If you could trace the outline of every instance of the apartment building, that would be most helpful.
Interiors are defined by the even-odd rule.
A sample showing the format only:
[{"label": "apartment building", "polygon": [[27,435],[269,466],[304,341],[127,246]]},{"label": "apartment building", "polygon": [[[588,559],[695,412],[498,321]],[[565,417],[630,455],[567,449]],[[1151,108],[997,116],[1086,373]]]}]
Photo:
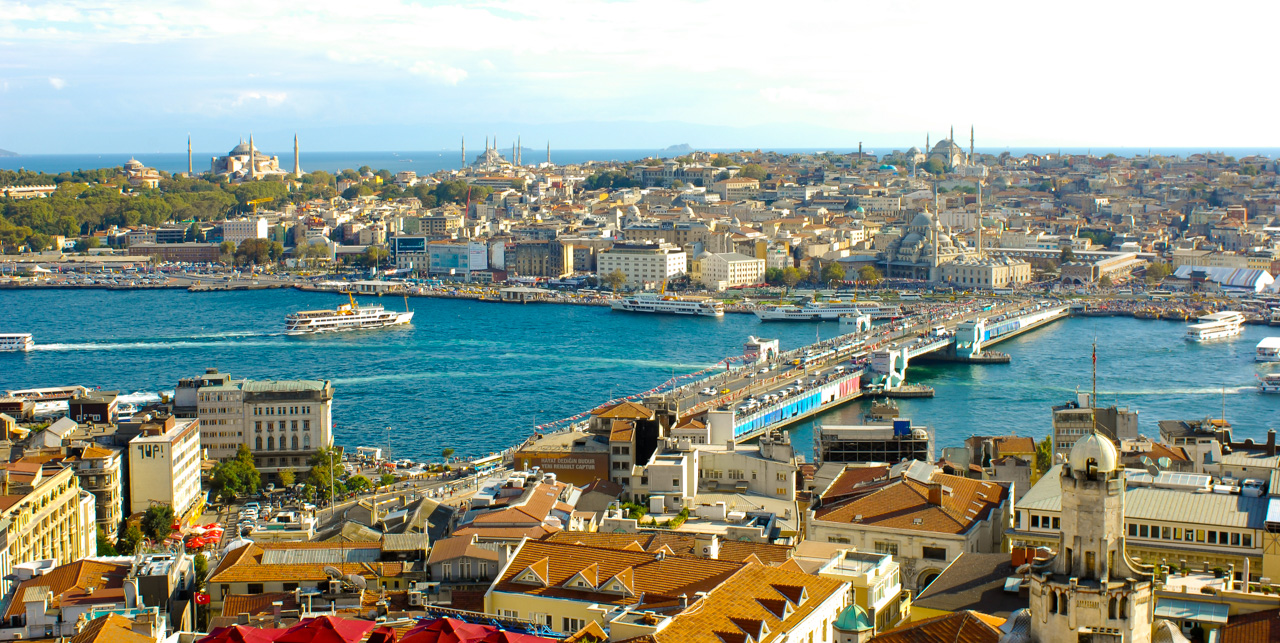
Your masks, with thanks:
[{"label": "apartment building", "polygon": [[759,180],[742,177],[735,177],[715,182],[711,186],[711,191],[720,195],[722,200],[734,202],[747,199],[755,198],[760,192]]},{"label": "apartment building", "polygon": [[[57,565],[67,564],[83,558],[97,555],[95,496],[80,488],[73,469],[55,461],[41,463],[23,459],[4,464],[4,473],[0,477],[0,519],[8,523],[7,539],[8,563],[14,565],[48,559],[54,560]],[[0,583],[7,592],[12,585],[12,580],[4,580]],[[8,569],[0,569],[5,579],[9,578]]]},{"label": "apartment building", "polygon": [[677,246],[666,242],[657,243],[620,243],[599,254],[597,261],[597,272],[602,278],[618,270],[626,277],[625,286],[635,288],[658,284],[687,273],[687,254]]},{"label": "apartment building", "polygon": [[766,266],[766,261],[738,253],[718,253],[704,252],[691,262],[690,276],[693,281],[712,289],[719,290],[763,283]]},{"label": "apartment building", "polygon": [[119,449],[94,444],[74,449],[72,455],[65,460],[72,467],[82,489],[91,493],[96,497],[95,510],[97,523],[109,540],[116,542],[124,504],[122,471],[123,455]]},{"label": "apartment building", "polygon": [[913,468],[901,476],[859,492],[848,493],[845,485],[834,483],[807,514],[808,537],[813,540],[850,545],[861,551],[892,555],[901,567],[903,587],[914,590],[923,588],[962,553],[977,552],[988,553],[1002,551],[1005,531],[1011,525],[1012,499],[1007,483],[981,481],[930,471],[923,476]]},{"label": "apartment building", "polygon": [[989,258],[965,258],[940,265],[942,281],[968,288],[1007,288],[1029,283],[1031,279],[1031,265],[1028,261],[1007,257],[993,257]]},{"label": "apartment building", "polygon": [[268,235],[269,227],[265,218],[259,217],[243,218],[225,221],[221,223],[223,241],[229,241],[238,246],[244,241],[250,239],[265,239]]},{"label": "apartment building", "polygon": [[179,419],[171,415],[144,417],[139,435],[129,441],[128,469],[129,473],[130,512],[137,513],[157,505],[171,505],[178,520],[194,521],[198,519],[204,506],[200,475],[201,463],[200,420],[189,418]]},{"label": "apartment building", "polygon": [[309,457],[319,449],[332,446],[332,410],[333,388],[328,380],[239,380],[210,368],[203,376],[182,379],[175,390],[174,409],[178,417],[198,417],[201,421],[201,442],[211,459],[221,461],[234,458],[241,444],[249,449],[260,472],[270,477],[286,469],[301,472],[307,470]]},{"label": "apartment building", "polygon": [[1076,399],[1052,408],[1053,417],[1052,421],[1055,453],[1067,454],[1079,439],[1097,430],[1114,441],[1132,440],[1138,438],[1138,412],[1113,406],[1093,408],[1090,405],[1090,393],[1078,393]]}]

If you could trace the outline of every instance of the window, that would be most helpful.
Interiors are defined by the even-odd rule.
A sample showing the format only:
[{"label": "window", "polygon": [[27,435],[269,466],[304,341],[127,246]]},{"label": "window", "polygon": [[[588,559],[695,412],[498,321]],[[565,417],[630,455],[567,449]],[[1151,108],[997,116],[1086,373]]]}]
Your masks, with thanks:
[{"label": "window", "polygon": [[1149,529],[1148,525],[1140,525],[1139,530],[1139,537],[1145,538],[1149,537]]},{"label": "window", "polygon": [[1252,539],[1251,534],[1246,533],[1242,535],[1241,543],[1243,547],[1252,547]]},{"label": "window", "polygon": [[[291,446],[292,450],[299,450],[299,443],[298,438],[295,434],[291,439]],[[283,444],[283,438],[282,440],[282,446]]]},{"label": "window", "polygon": [[885,554],[893,556],[898,556],[898,544],[891,542],[875,542],[874,545],[875,552],[879,554]]},{"label": "window", "polygon": [[1138,528],[1136,523],[1131,523],[1127,525],[1128,536],[1132,537],[1136,537],[1138,533]]},{"label": "window", "polygon": [[519,612],[516,610],[500,610],[501,616],[505,618],[515,619],[519,619]]},{"label": "window", "polygon": [[303,430],[305,431],[309,431],[311,427],[310,426],[310,420],[303,420]]},{"label": "window", "polygon": [[282,587],[283,591],[288,592],[292,592],[298,588],[298,583],[286,582],[288,583],[283,583]]},{"label": "window", "polygon": [[294,431],[298,431],[299,427],[299,424],[297,420],[293,420],[292,422],[291,420],[291,430]]},{"label": "window", "polygon": [[1230,544],[1233,546],[1240,546],[1240,533],[1230,533]]},{"label": "window", "polygon": [[1057,517],[1053,517],[1052,520],[1052,528],[1056,530],[1056,529],[1060,529],[1060,519]]},{"label": "window", "polygon": [[255,424],[255,431],[257,432],[261,432],[262,430],[262,422],[260,421],[256,421]]},{"label": "window", "polygon": [[1161,527],[1161,533],[1160,538],[1166,540],[1171,539],[1172,535],[1172,529],[1169,527]]},{"label": "window", "polygon": [[581,629],[585,626],[585,622],[583,620],[574,618],[565,617],[562,619],[563,625],[563,632],[568,633],[574,633]]},{"label": "window", "polygon": [[444,563],[441,565],[442,575],[442,580],[450,580],[452,576],[452,565],[449,563]]},{"label": "window", "polygon": [[262,437],[258,435],[255,439],[255,450],[262,450],[263,446]]},{"label": "window", "polygon": [[925,546],[922,553],[924,559],[945,561],[947,558],[947,553],[945,548],[941,547],[929,547]]},{"label": "window", "polygon": [[263,593],[263,584],[259,583],[251,583],[247,585],[247,594],[259,594]]},{"label": "window", "polygon": [[1037,529],[1040,525],[1040,516],[1032,514],[1030,521],[1030,526]]},{"label": "window", "polygon": [[1218,544],[1218,532],[1212,530],[1207,532],[1208,540],[1209,544]]}]

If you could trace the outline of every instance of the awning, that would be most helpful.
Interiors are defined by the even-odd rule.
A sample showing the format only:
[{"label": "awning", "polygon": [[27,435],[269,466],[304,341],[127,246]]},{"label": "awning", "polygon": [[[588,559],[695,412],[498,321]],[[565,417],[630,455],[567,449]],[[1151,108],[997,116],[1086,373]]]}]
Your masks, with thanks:
[{"label": "awning", "polygon": [[1222,624],[1226,624],[1228,620],[1229,605],[1221,603],[1192,601],[1189,600],[1158,598],[1156,604],[1154,616],[1174,620],[1186,620]]}]

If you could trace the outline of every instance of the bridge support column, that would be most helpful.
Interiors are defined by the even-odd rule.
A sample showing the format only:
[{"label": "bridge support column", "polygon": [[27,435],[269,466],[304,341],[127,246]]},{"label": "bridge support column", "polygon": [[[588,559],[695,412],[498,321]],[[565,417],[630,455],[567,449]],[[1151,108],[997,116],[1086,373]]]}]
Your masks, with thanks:
[{"label": "bridge support column", "polygon": [[858,315],[846,315],[841,317],[840,326],[842,334],[866,332],[871,329],[872,323],[870,315],[860,314]]},{"label": "bridge support column", "polygon": [[979,356],[982,351],[982,338],[985,331],[985,319],[977,319],[963,322],[957,326],[954,344],[954,351],[957,357],[964,358],[973,358]]},{"label": "bridge support column", "polygon": [[905,373],[908,363],[907,348],[891,348],[878,349],[872,353],[870,363],[872,370],[885,376],[885,387],[890,388],[899,386],[905,381]]}]

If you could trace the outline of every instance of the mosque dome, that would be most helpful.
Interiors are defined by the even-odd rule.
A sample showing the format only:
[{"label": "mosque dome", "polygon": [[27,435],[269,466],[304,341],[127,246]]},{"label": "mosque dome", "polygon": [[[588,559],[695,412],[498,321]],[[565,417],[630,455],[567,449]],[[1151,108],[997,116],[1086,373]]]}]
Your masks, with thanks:
[{"label": "mosque dome", "polygon": [[627,214],[629,215],[640,216],[640,211],[637,206],[633,204],[628,209]]},{"label": "mosque dome", "polygon": [[694,217],[694,212],[691,207],[685,206],[681,212],[682,215],[688,217]]},{"label": "mosque dome", "polygon": [[251,147],[248,142],[242,141],[229,152],[228,156],[242,155],[249,154],[257,151],[256,146]]},{"label": "mosque dome", "polygon": [[851,604],[842,611],[833,625],[835,629],[847,632],[856,632],[868,630],[873,627],[870,619],[865,609],[855,604]]},{"label": "mosque dome", "polygon": [[917,147],[913,146],[908,150],[906,154],[912,156],[921,154],[921,152]]},{"label": "mosque dome", "polygon": [[1096,471],[1101,472],[1111,472],[1117,469],[1120,455],[1111,440],[1095,432],[1083,437],[1074,444],[1067,459],[1073,471],[1085,471],[1088,461],[1093,460],[1096,464]]},{"label": "mosque dome", "polygon": [[921,241],[923,237],[919,233],[912,232],[903,238],[902,242],[902,246],[910,246],[915,244]]},{"label": "mosque dome", "polygon": [[919,227],[928,228],[933,226],[933,218],[926,212],[922,211],[914,217],[909,227]]},{"label": "mosque dome", "polygon": [[123,165],[128,168],[140,168],[144,167],[143,163],[131,157],[132,158]]},{"label": "mosque dome", "polygon": [[860,206],[859,206],[855,208],[855,212],[860,213],[865,213],[865,211],[864,207]]}]

